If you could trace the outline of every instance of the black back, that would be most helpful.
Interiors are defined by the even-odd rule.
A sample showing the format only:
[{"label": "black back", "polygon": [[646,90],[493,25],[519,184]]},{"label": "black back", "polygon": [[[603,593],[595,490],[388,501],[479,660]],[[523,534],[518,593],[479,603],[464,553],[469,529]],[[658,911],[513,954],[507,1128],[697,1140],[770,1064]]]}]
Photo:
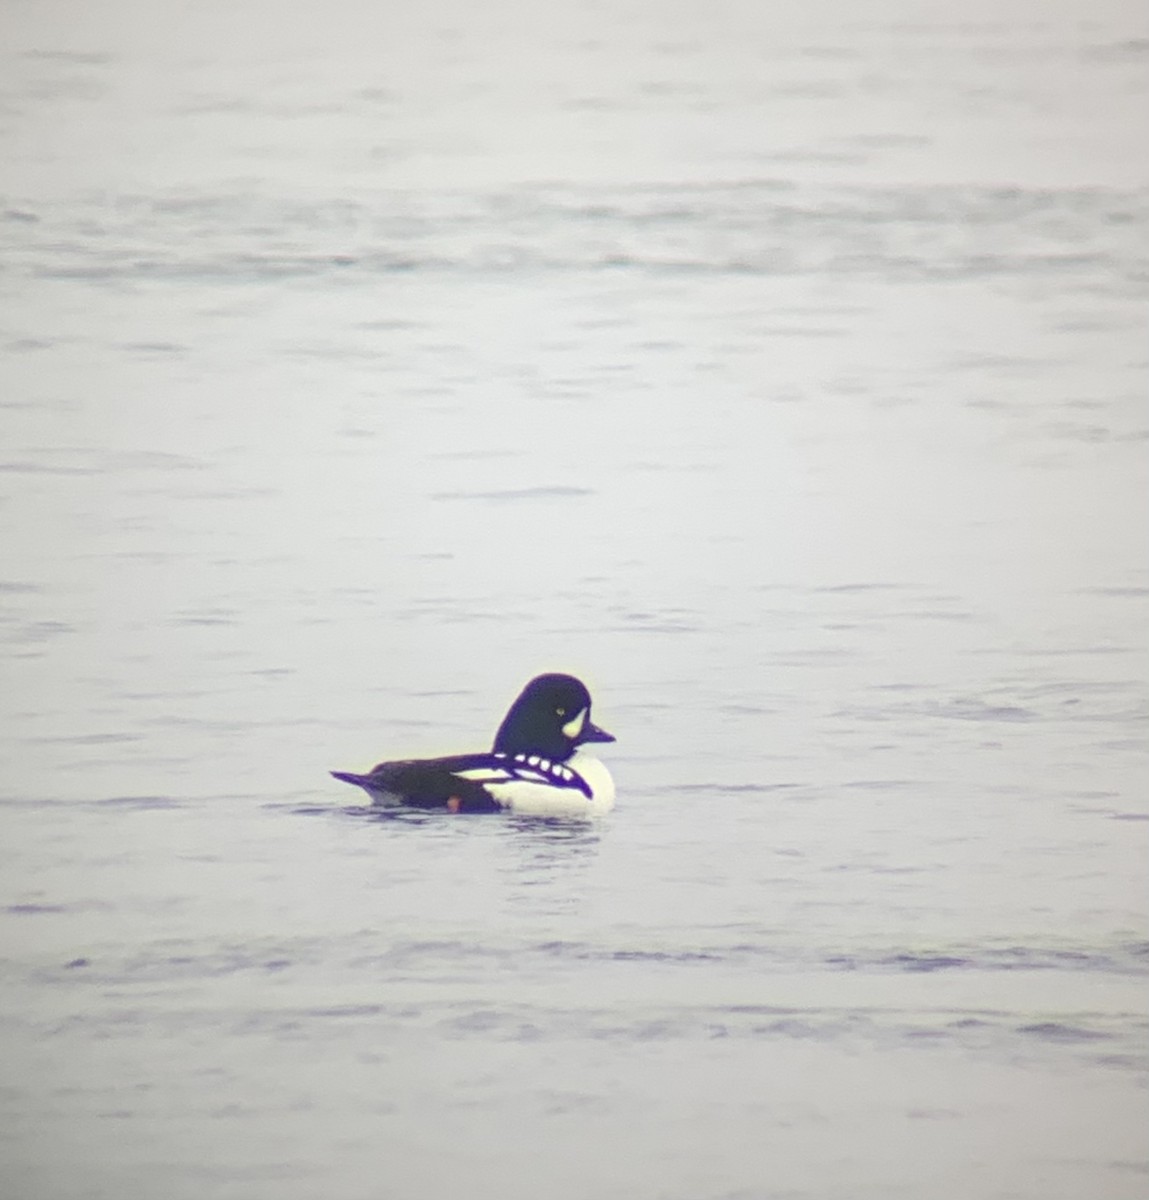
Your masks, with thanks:
[{"label": "black back", "polygon": [[446,808],[453,801],[456,812],[490,812],[499,810],[500,806],[479,782],[459,777],[454,771],[468,769],[486,760],[486,756],[460,756],[455,759],[405,761],[379,764],[368,778],[372,785],[399,795],[406,806],[428,809]]}]

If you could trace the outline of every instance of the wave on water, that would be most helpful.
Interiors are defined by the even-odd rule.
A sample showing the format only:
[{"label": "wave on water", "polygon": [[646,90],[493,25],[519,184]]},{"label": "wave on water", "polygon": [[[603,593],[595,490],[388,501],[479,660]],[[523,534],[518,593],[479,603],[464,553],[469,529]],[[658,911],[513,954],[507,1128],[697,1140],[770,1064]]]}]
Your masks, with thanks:
[{"label": "wave on water", "polygon": [[562,499],[594,495],[594,490],[582,487],[553,485],[522,488],[479,491],[458,491],[435,493],[430,498],[434,500],[483,500],[501,502],[543,499]]},{"label": "wave on water", "polygon": [[846,952],[828,948],[801,948],[763,943],[736,943],[724,946],[663,949],[636,946],[612,947],[582,943],[555,942],[538,946],[538,952],[583,960],[636,961],[675,964],[706,963],[753,964],[765,970],[787,971],[796,968],[878,973],[928,973],[944,971],[1076,971],[1141,977],[1149,975],[1149,943],[1136,941],[1099,950],[1091,947],[1008,946],[979,948],[960,946],[910,950],[878,947]]},{"label": "wave on water", "polygon": [[1139,287],[1149,191],[1096,188],[1037,189],[940,186],[873,188],[802,185],[767,179],[718,184],[580,189],[525,185],[510,192],[425,194],[381,191],[359,197],[292,202],[261,194],[185,196],[92,195],[50,206],[23,205],[0,215],[0,240],[11,272],[97,281],[191,277],[244,281],[337,276],[350,280],[416,271],[501,273],[546,270],[636,270],[661,273],[816,274],[955,279],[1059,274],[1080,277],[1083,286]]},{"label": "wave on water", "polygon": [[[954,972],[1072,972],[1149,978],[1149,942],[1133,941],[1105,947],[1026,945],[972,947],[955,945],[913,949],[878,946],[847,951],[828,947],[806,947],[761,941],[662,948],[650,945],[628,944],[605,936],[601,942],[550,940],[533,944],[478,940],[471,937],[405,939],[388,937],[380,948],[378,935],[365,933],[345,949],[343,966],[376,970],[383,974],[418,975],[480,963],[521,968],[525,961],[583,963],[640,963],[674,967],[749,966],[766,974],[791,974],[796,970],[882,974]],[[90,964],[107,972],[107,977],[161,979],[207,977],[311,963],[328,956],[331,950],[323,940],[305,938],[269,939],[205,950],[192,944],[169,943],[132,956]],[[5,909],[9,914],[30,916],[68,911],[68,906],[49,904],[18,904]],[[559,836],[578,837],[577,829],[558,829]]]}]

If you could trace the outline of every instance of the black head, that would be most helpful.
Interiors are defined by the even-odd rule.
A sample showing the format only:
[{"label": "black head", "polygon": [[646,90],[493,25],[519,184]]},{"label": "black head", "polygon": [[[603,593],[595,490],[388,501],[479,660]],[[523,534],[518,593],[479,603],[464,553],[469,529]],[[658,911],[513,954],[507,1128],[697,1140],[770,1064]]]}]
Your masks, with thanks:
[{"label": "black head", "polygon": [[563,761],[571,756],[579,745],[590,742],[613,742],[615,737],[593,724],[590,718],[591,698],[586,688],[576,677],[560,674],[544,674],[530,681],[512,706],[497,732],[494,747],[495,752],[536,754],[554,761]]}]

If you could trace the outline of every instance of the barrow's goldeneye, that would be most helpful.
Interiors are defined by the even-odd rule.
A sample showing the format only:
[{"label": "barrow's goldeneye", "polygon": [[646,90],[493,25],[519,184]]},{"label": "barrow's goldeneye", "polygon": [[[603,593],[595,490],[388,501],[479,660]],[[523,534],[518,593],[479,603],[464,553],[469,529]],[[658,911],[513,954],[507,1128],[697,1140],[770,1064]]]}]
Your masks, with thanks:
[{"label": "barrow's goldeneye", "polygon": [[492,751],[425,760],[406,760],[380,763],[365,775],[333,771],[333,777],[362,787],[377,805],[466,812],[510,811],[541,815],[598,815],[612,809],[615,795],[612,777],[599,760],[581,748],[589,743],[612,742],[616,739],[590,721],[591,698],[584,684],[569,674],[543,674],[528,683],[499,726]]}]

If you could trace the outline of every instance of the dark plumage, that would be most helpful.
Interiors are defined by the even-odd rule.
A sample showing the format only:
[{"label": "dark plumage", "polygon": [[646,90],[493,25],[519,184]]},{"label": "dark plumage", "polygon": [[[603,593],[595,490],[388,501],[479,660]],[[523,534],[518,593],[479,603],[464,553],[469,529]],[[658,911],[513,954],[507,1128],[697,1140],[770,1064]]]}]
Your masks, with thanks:
[{"label": "dark plumage", "polygon": [[[379,763],[367,774],[332,771],[334,777],[365,789],[376,803],[461,812],[487,812],[516,807],[545,812],[552,806],[563,811],[591,806],[603,812],[613,803],[613,786],[603,764],[577,752],[586,743],[615,741],[613,737],[590,721],[590,693],[578,679],[564,674],[545,674],[530,680],[499,726],[492,751],[427,760],[403,760]],[[598,794],[576,766],[598,779]],[[566,765],[575,757],[582,759],[578,764]]]},{"label": "dark plumage", "polygon": [[[498,752],[536,754],[554,761],[565,761],[579,745],[588,742],[613,742],[615,737],[590,723],[591,698],[587,689],[576,677],[560,674],[544,674],[530,681],[509,711],[498,730],[493,749]],[[586,722],[573,738],[565,732],[563,718],[576,715],[585,710]]]}]

